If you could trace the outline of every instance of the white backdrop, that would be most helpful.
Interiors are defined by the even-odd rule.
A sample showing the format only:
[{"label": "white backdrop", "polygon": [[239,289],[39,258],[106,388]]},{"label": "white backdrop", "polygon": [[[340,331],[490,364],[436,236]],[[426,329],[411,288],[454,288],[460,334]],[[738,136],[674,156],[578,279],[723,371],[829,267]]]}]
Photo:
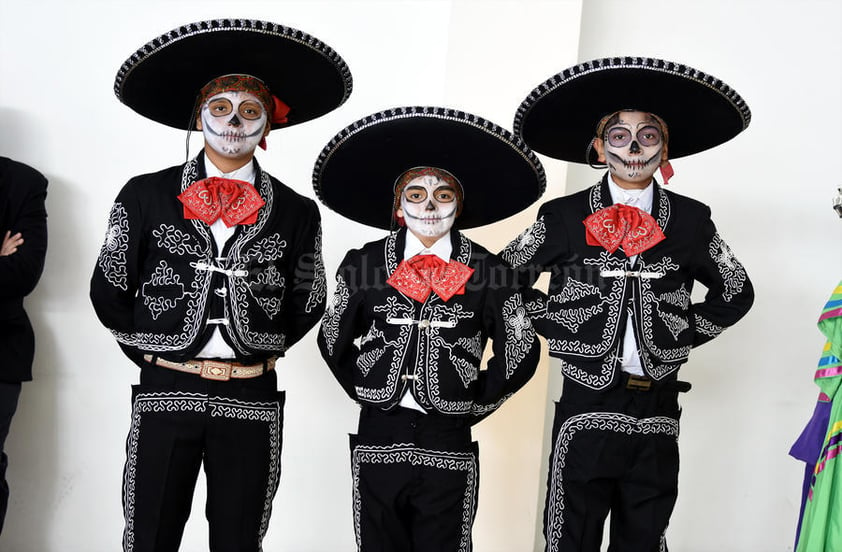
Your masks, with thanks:
[{"label": "white backdrop", "polygon": [[[50,248],[44,278],[26,304],[38,334],[34,382],[26,384],[7,445],[12,500],[0,546],[2,552],[107,552],[118,550],[122,526],[120,490],[131,386],[138,374],[95,318],[87,298],[88,282],[101,241],[111,201],[128,177],[183,162],[184,134],[143,119],[115,100],[112,79],[123,60],[152,37],[187,22],[220,17],[262,18],[310,32],[336,49],[350,65],[355,89],[346,105],[315,122],[270,135],[261,163],[275,176],[312,198],[311,167],[322,146],[343,126],[367,114],[397,105],[444,105],[467,110],[509,127],[518,103],[540,81],[577,61],[616,54],[649,55],[682,61],[724,79],[746,98],[755,116],[748,130],[729,144],[676,163],[672,189],[710,204],[721,231],[749,270],[759,298],[744,322],[696,352],[681,374],[695,385],[683,402],[681,491],[669,534],[672,549],[683,551],[790,551],[797,513],[802,466],[785,454],[811,412],[817,391],[810,378],[823,340],[813,326],[822,305],[842,274],[842,224],[830,209],[830,196],[838,184],[842,90],[840,75],[842,8],[837,0],[683,0],[346,0],[272,1],[0,0],[0,154],[34,165],[49,177]],[[282,479],[264,548],[294,552],[329,552],[353,550],[346,434],[355,430],[356,411],[322,363],[312,332],[285,359],[280,374],[287,396]],[[539,549],[549,400],[560,393],[556,366],[546,361],[530,384],[474,432],[481,447],[482,479],[475,539],[477,552],[525,552]],[[323,210],[326,264],[331,275],[346,250],[383,235]],[[545,159],[550,182],[545,199],[591,184],[596,172]],[[470,232],[470,236],[497,251],[533,219],[537,205],[507,222]],[[182,550],[204,551],[207,540],[200,486]]]}]

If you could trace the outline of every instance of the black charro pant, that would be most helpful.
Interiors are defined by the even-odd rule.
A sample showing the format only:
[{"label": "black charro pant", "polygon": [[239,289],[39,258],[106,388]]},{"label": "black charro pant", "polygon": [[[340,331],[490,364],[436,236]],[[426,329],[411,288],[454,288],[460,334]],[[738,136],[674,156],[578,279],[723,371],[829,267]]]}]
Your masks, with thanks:
[{"label": "black charro pant", "polygon": [[364,407],[361,412],[358,435],[350,435],[353,490],[354,523],[358,549],[362,552],[468,552],[472,550],[471,529],[475,518],[479,480],[478,446],[471,439],[469,422],[465,419],[425,413],[399,407],[390,413],[374,408]]},{"label": "black charro pant", "polygon": [[610,511],[609,552],[659,552],[667,550],[664,534],[677,497],[679,458],[677,441],[679,412],[676,391],[655,387],[648,391],[628,390],[622,383],[606,391],[594,391],[566,379],[561,399],[556,405],[544,524],[547,552],[599,552],[606,518]]},{"label": "black charro pant", "polygon": [[154,366],[148,366],[142,369],[140,384],[133,387],[132,423],[127,440],[127,458],[124,474],[123,500],[125,520],[123,546],[124,552],[176,552],[179,548],[185,523],[189,517],[194,489],[200,467],[204,468],[207,484],[206,516],[209,524],[209,550],[213,552],[259,552],[267,526],[279,478],[284,394],[277,391],[277,375],[271,371],[257,378],[219,382]]}]

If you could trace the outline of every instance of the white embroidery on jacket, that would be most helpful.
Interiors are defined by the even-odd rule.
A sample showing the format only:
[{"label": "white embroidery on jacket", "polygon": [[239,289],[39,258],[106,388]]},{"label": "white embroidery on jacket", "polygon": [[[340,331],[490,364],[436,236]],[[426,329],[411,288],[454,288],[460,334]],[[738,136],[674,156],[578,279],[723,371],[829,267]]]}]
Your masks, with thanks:
[{"label": "white embroidery on jacket", "polygon": [[543,216],[540,216],[532,225],[526,229],[500,252],[500,256],[510,267],[517,268],[523,266],[531,260],[540,247],[546,241],[546,228]]},{"label": "white embroidery on jacket", "polygon": [[723,281],[724,289],[722,295],[723,301],[730,302],[736,294],[737,295],[742,292],[747,276],[745,269],[735,256],[730,248],[716,232],[709,246],[709,253],[716,264]]},{"label": "white embroidery on jacket", "polygon": [[504,349],[505,353],[506,379],[510,379],[521,363],[531,350],[534,343],[535,331],[530,319],[527,315],[520,294],[514,294],[504,302],[502,312],[505,328],[506,341]]},{"label": "white embroidery on jacket", "polygon": [[116,202],[112,207],[104,240],[98,259],[98,265],[107,281],[116,287],[124,291],[128,290],[127,259],[126,254],[128,250],[129,238],[129,224],[127,212],[122,203]]},{"label": "white embroidery on jacket", "polygon": [[715,324],[705,318],[694,312],[695,328],[696,332],[714,338],[721,334],[726,328]]},{"label": "white embroidery on jacket", "polygon": [[185,295],[185,289],[180,277],[166,261],[160,260],[148,281],[143,284],[141,291],[144,303],[149,310],[152,318],[156,320],[163,313],[176,307],[178,303]]},{"label": "white embroidery on jacket", "polygon": [[[686,316],[690,302],[690,294],[683,282],[679,288],[671,292],[662,293],[657,299],[655,306],[659,316],[674,339],[678,341],[678,336],[685,330],[689,328],[690,324]],[[661,309],[661,303],[665,303],[681,310],[685,317],[675,313],[667,312]]]},{"label": "white embroidery on jacket", "polygon": [[314,279],[311,285],[311,290],[305,308],[305,312],[309,313],[323,303],[327,294],[326,273],[322,253],[322,231],[319,225],[316,236],[314,245],[313,274]]},{"label": "white embroidery on jacket", "polygon": [[333,356],[335,344],[339,336],[341,320],[342,316],[348,305],[350,294],[349,289],[344,279],[341,275],[337,275],[337,285],[331,300],[327,303],[321,329],[329,355]]}]

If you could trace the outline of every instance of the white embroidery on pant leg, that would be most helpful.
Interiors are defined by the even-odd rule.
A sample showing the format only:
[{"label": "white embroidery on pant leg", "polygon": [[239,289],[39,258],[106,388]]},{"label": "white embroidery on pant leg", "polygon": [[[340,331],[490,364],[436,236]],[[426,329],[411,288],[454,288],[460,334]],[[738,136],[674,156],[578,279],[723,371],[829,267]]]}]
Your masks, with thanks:
[{"label": "white embroidery on pant leg", "polygon": [[123,493],[125,526],[123,536],[123,552],[133,552],[135,535],[134,528],[135,507],[136,475],[138,455],[138,447],[141,431],[143,415],[147,413],[170,412],[188,412],[201,413],[207,411],[207,396],[203,394],[187,393],[141,393],[136,396],[133,403],[131,424],[127,440],[127,455],[123,479]]},{"label": "white embroidery on pant leg", "polygon": [[562,424],[555,438],[555,443],[550,461],[550,478],[545,516],[545,535],[547,546],[547,552],[559,552],[561,541],[564,536],[563,528],[565,503],[563,479],[563,470],[566,465],[566,457],[571,442],[578,432],[591,430],[606,431],[629,434],[664,434],[677,438],[679,429],[678,420],[664,416],[645,418],[635,418],[624,414],[607,412],[592,412],[571,416]]},{"label": "white embroidery on pant leg", "polygon": [[281,472],[281,430],[280,426],[281,414],[281,407],[278,401],[259,402],[243,401],[222,397],[212,397],[209,399],[210,413],[211,417],[222,417],[232,419],[255,422],[262,422],[268,424],[269,452],[269,462],[265,498],[258,535],[257,534],[259,548],[267,530],[272,508],[272,502],[277,490]]},{"label": "white embroidery on pant leg", "polygon": [[355,532],[358,550],[361,550],[361,515],[362,507],[360,491],[360,469],[363,464],[384,464],[407,463],[413,466],[421,466],[465,473],[466,480],[465,491],[463,498],[461,536],[458,552],[470,552],[472,548],[471,535],[471,528],[476,515],[476,500],[479,468],[477,456],[472,452],[452,452],[428,450],[417,447],[411,444],[401,443],[387,446],[373,446],[357,445],[352,451],[353,506]]}]

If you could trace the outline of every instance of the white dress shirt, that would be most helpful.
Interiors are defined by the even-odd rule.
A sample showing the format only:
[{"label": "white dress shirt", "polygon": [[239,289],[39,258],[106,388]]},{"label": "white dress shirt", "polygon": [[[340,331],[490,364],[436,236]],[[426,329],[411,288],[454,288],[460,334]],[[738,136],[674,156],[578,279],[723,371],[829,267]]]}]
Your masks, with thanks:
[{"label": "white dress shirt", "polygon": [[[218,322],[214,322],[216,326],[210,339],[195,358],[233,359],[236,355],[234,351],[224,340],[221,334]],[[205,165],[207,177],[220,177],[234,179],[248,182],[254,186],[255,172],[253,161],[248,163],[242,167],[229,173],[224,173],[217,168],[205,154]],[[226,243],[234,234],[237,226],[227,227],[220,217],[209,227],[216,244],[218,255],[222,252]],[[215,293],[227,293],[227,289],[223,283],[222,288],[216,288]],[[217,266],[225,259],[220,256],[217,260]]]},{"label": "white dress shirt", "polygon": [[[450,233],[438,239],[432,246],[428,248],[409,230],[406,231],[406,241],[404,251],[404,260],[408,260],[417,255],[426,254],[431,254],[436,256],[446,262],[450,261],[452,250],[452,244],[450,238]],[[423,408],[419,405],[412,395],[411,391],[404,393],[399,404],[399,406],[425,412]]]},{"label": "white dress shirt", "polygon": [[[620,187],[609,176],[608,184],[613,204],[624,204],[638,208],[650,214],[652,209],[654,194],[654,187],[651,182],[646,188],[628,190]],[[639,376],[644,375],[632,325],[632,314],[629,313],[623,341],[623,356],[621,360],[621,370]],[[629,258],[630,266],[634,266],[637,259],[637,254]]]}]

